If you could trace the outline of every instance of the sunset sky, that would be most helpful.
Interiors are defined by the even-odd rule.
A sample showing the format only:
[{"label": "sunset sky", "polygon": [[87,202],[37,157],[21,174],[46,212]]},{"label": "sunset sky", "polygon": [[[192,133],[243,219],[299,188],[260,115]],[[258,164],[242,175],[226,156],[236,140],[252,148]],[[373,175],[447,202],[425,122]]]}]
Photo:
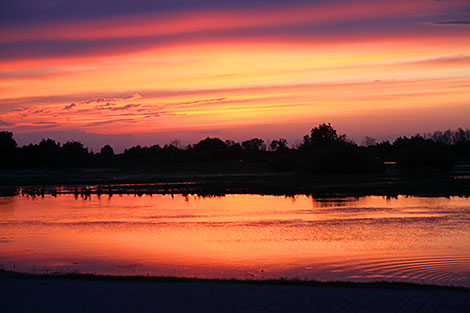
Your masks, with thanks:
[{"label": "sunset sky", "polygon": [[48,137],[61,141],[79,140],[95,151],[105,144],[110,144],[118,151],[132,145],[165,144],[177,138],[184,143],[193,143],[208,136],[240,141],[254,137],[268,139],[287,138],[292,145],[319,122],[331,122],[333,126],[358,142],[366,135],[380,139],[459,127],[470,128],[470,0],[405,0],[389,1],[367,0],[354,1],[336,0],[286,1],[274,0],[200,1],[178,0],[81,0],[8,0],[0,2],[0,130],[11,130],[20,145]]}]

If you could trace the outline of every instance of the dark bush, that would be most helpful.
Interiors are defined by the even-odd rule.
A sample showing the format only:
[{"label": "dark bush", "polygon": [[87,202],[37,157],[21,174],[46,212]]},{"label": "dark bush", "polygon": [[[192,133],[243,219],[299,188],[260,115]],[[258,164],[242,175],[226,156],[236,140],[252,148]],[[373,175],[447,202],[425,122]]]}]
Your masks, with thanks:
[{"label": "dark bush", "polygon": [[451,170],[455,164],[449,148],[441,144],[428,140],[415,140],[404,147],[401,152],[398,159],[398,166],[403,169],[424,168],[436,169],[442,171]]},{"label": "dark bush", "polygon": [[81,167],[87,164],[88,159],[89,155],[88,151],[81,142],[73,141],[65,143],[62,147],[61,152],[65,160],[66,166],[71,167]]},{"label": "dark bush", "polygon": [[380,168],[379,164],[372,155],[368,153],[366,149],[352,144],[336,143],[326,147],[320,148],[308,154],[301,164],[300,171],[301,173],[314,174],[348,174],[371,173],[377,172]]},{"label": "dark bush", "polygon": [[193,157],[198,160],[203,161],[209,161],[219,159],[225,159],[227,156],[227,145],[221,139],[217,138],[213,138],[207,137],[206,139],[202,140],[193,146],[192,153],[193,151]]}]

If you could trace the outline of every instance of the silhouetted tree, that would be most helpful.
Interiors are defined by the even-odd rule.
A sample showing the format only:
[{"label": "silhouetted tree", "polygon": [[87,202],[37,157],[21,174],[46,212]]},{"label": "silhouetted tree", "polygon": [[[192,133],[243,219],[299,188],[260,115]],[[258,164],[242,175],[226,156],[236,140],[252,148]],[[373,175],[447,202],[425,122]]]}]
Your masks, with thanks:
[{"label": "silhouetted tree", "polygon": [[47,139],[42,139],[38,146],[39,154],[38,158],[39,164],[50,168],[61,167],[63,166],[63,161],[61,157],[61,149],[60,144],[49,138]]},{"label": "silhouetted tree", "polygon": [[139,145],[126,149],[125,149],[122,156],[123,156],[124,159],[129,160],[137,160],[141,159],[145,156],[145,152],[146,148],[144,146],[144,148]]},{"label": "silhouetted tree", "polygon": [[119,158],[115,155],[114,150],[111,146],[107,144],[100,149],[100,153],[95,155],[95,156],[90,158],[92,163],[91,165],[95,167],[105,167],[103,168],[115,167],[117,163],[118,159]]},{"label": "silhouetted tree", "polygon": [[153,164],[160,162],[161,157],[162,153],[162,148],[158,145],[154,145],[147,149],[147,162]]},{"label": "silhouetted tree", "polygon": [[14,166],[16,158],[15,159],[17,144],[13,137],[13,133],[6,131],[1,131],[0,134],[0,168],[9,168]]},{"label": "silhouetted tree", "polygon": [[242,148],[246,151],[250,153],[262,151],[265,151],[266,147],[266,146],[263,140],[258,138],[252,138],[254,139],[247,140],[242,142]]},{"label": "silhouetted tree", "polygon": [[106,145],[102,147],[100,151],[100,154],[105,157],[109,157],[114,156],[114,152],[113,148],[109,145]]},{"label": "silhouetted tree", "polygon": [[396,139],[393,145],[399,150],[398,159],[398,163],[399,167],[404,169],[421,168],[432,168],[440,170],[448,170],[453,169],[454,161],[450,152],[449,148],[440,143],[434,141],[430,139],[426,139],[418,135],[417,135],[410,138],[402,137]]},{"label": "silhouetted tree", "polygon": [[303,141],[300,147],[303,150],[313,150],[317,149],[321,147],[326,147],[334,143],[342,143],[346,142],[346,135],[338,135],[336,130],[332,127],[330,123],[323,123],[316,127],[311,130],[311,134],[304,136]]},{"label": "silhouetted tree", "polygon": [[65,160],[67,166],[76,167],[84,166],[87,162],[89,154],[87,149],[83,145],[81,142],[75,141],[69,141],[62,146],[62,155],[64,156]]},{"label": "silhouetted tree", "polygon": [[183,150],[181,146],[181,141],[179,140],[174,140],[169,144],[165,145],[162,150],[165,162],[168,162],[174,167],[184,159],[183,155],[186,151]]},{"label": "silhouetted tree", "polygon": [[17,143],[14,139],[13,137],[13,133],[8,131],[0,131],[0,151],[4,152],[7,151],[11,151],[17,148]]},{"label": "silhouetted tree", "polygon": [[365,138],[363,140],[361,145],[367,147],[376,146],[377,143],[376,142],[375,138],[369,137],[370,136],[365,136]]},{"label": "silhouetted tree", "polygon": [[203,160],[207,161],[217,159],[224,159],[226,155],[227,147],[225,143],[221,139],[217,138],[213,138],[207,137],[206,139],[202,140],[193,146],[193,149],[195,156],[198,160]]},{"label": "silhouetted tree", "polygon": [[270,147],[271,151],[275,151],[277,152],[284,151],[289,149],[287,145],[287,140],[283,138],[281,138],[277,140],[273,140],[270,144]]},{"label": "silhouetted tree", "polygon": [[366,137],[361,148],[353,142],[347,140],[345,135],[339,135],[331,125],[323,123],[313,128],[309,134],[305,136],[301,145],[291,149],[287,146],[287,140],[282,138],[271,142],[267,151],[263,139],[255,138],[238,143],[231,140],[222,141],[221,139],[208,137],[191,146],[183,147],[178,139],[161,148],[158,144],[150,147],[135,146],[127,149],[122,153],[115,155],[111,146],[105,145],[97,155],[90,151],[77,141],[66,142],[63,146],[51,139],[44,139],[38,144],[31,144],[18,148],[11,132],[0,131],[0,167],[49,167],[53,168],[72,167],[150,167],[165,170],[189,170],[212,169],[217,167],[200,166],[209,161],[226,170],[229,169],[290,171],[297,170],[302,173],[320,174],[333,173],[367,173],[380,170],[384,161],[398,161],[398,169],[427,169],[450,170],[456,159],[470,156],[470,131],[461,129],[434,132],[423,136],[399,137],[391,144],[388,140],[377,144],[372,137]]},{"label": "silhouetted tree", "polygon": [[240,161],[242,158],[243,154],[243,150],[242,146],[238,143],[232,140],[226,140],[225,143],[227,151],[227,158],[230,160],[235,160]]},{"label": "silhouetted tree", "polygon": [[356,146],[358,145],[348,142],[343,142],[339,141],[326,146],[320,147],[308,153],[301,164],[300,169],[301,173],[318,174],[347,174],[371,173],[379,171],[381,166],[371,153],[368,152],[366,148]]},{"label": "silhouetted tree", "polygon": [[369,173],[378,171],[380,168],[378,163],[373,156],[367,149],[358,147],[355,143],[346,140],[346,135],[338,135],[336,130],[329,124],[323,123],[311,130],[311,134],[304,136],[304,140],[299,149],[304,152],[303,160],[300,164],[300,171],[303,173],[317,174],[336,173]]},{"label": "silhouetted tree", "polygon": [[433,140],[435,142],[442,144],[446,146],[451,146],[453,151],[456,155],[463,156],[470,156],[470,130],[468,129],[464,130],[460,128],[454,131],[450,130],[443,131],[438,131],[431,133],[425,134],[424,138]]}]

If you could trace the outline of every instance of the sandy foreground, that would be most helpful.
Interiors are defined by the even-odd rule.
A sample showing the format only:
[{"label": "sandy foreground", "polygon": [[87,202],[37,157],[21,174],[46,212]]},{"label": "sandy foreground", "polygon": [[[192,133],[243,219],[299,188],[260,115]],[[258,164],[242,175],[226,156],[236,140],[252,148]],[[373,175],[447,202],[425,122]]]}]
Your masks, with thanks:
[{"label": "sandy foreground", "polygon": [[470,289],[423,288],[418,286],[404,288],[307,285],[274,285],[195,281],[177,282],[151,281],[122,281],[70,279],[48,279],[0,277],[0,312],[78,312],[82,313],[89,312],[469,312],[470,304]]}]

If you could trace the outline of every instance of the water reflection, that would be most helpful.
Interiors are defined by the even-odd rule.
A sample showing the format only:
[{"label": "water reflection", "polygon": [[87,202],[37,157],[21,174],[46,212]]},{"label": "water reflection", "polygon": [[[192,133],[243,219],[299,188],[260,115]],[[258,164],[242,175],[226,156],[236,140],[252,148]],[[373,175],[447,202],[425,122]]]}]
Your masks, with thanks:
[{"label": "water reflection", "polygon": [[461,197],[441,198],[398,197],[392,198],[371,196],[358,198],[316,199],[305,196],[292,197],[251,195],[230,195],[223,197],[201,197],[190,195],[116,195],[112,198],[93,196],[75,199],[73,195],[46,195],[36,198],[23,196],[0,198],[0,265],[5,268],[26,271],[72,271],[127,275],[159,275],[254,279],[289,277],[328,280],[399,280],[448,284],[468,285],[470,280],[470,199]]}]

